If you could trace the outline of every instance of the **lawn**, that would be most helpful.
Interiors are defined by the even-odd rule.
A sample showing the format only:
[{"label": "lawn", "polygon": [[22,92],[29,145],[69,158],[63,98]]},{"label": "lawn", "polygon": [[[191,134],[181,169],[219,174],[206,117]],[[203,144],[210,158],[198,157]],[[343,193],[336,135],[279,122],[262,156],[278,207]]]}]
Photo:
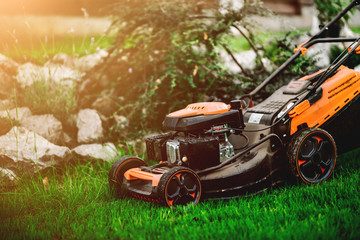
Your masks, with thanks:
[{"label": "lawn", "polygon": [[[359,197],[360,183],[360,150],[358,149],[339,157],[333,178],[318,186],[308,186],[304,184],[287,185],[276,188],[259,195],[238,197],[237,199],[204,201],[195,206],[189,206],[176,209],[165,208],[155,204],[134,199],[114,199],[108,192],[107,174],[111,164],[80,164],[69,166],[65,173],[50,173],[30,179],[23,178],[18,187],[13,191],[1,193],[0,214],[0,239],[159,239],[307,239],[360,239],[360,201]],[[42,184],[44,177],[48,178],[49,185]]]}]

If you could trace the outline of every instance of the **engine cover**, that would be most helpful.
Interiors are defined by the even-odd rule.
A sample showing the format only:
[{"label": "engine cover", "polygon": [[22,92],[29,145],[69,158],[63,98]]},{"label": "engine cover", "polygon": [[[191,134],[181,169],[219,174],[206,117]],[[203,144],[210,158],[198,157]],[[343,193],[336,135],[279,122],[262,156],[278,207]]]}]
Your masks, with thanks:
[{"label": "engine cover", "polygon": [[204,130],[209,129],[213,126],[227,124],[231,127],[236,128],[240,128],[244,127],[243,117],[241,107],[238,101],[233,101],[230,105],[220,102],[206,102],[189,104],[186,108],[169,114],[165,118],[163,122],[163,130],[168,131],[195,132],[200,132]]},{"label": "engine cover", "polygon": [[213,126],[227,124],[232,127],[236,128],[240,128],[240,115],[239,111],[235,110],[231,110],[228,112],[219,114],[209,115],[200,115],[180,117],[174,117],[166,116],[163,122],[163,130],[168,131],[179,131],[186,132],[201,131],[205,129],[209,129]]}]

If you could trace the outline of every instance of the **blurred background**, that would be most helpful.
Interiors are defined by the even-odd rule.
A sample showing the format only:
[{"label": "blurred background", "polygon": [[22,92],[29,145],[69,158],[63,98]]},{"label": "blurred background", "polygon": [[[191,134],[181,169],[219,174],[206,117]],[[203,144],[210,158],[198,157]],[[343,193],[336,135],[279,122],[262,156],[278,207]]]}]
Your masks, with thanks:
[{"label": "blurred background", "polygon": [[[0,38],[3,45],[11,43],[16,40],[19,41],[31,32],[32,37],[41,37],[58,35],[71,33],[73,35],[81,36],[86,35],[103,33],[109,26],[111,21],[109,17],[112,13],[114,3],[119,2],[116,0],[55,0],[50,1],[46,0],[0,0],[0,18],[1,22],[0,31]],[[281,15],[281,19],[289,23],[285,28],[286,29],[294,27],[303,29],[310,27],[312,23],[313,7],[313,0],[263,0],[264,4],[277,14]],[[279,20],[273,19],[271,22],[264,20],[263,23],[272,29],[278,30],[279,28],[284,29],[283,25],[279,25]],[[206,0],[203,8],[207,8],[229,0]],[[350,25],[355,26],[360,26],[360,18],[359,13],[350,20]],[[230,0],[235,3],[240,1]]]}]

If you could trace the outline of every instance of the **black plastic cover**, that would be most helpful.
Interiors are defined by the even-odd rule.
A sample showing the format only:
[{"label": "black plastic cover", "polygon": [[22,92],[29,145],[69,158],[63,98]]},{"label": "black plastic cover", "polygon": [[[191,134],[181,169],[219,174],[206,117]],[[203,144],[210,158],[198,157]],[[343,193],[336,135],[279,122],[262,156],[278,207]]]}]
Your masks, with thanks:
[{"label": "black plastic cover", "polygon": [[238,128],[242,126],[240,118],[242,119],[238,110],[230,110],[225,113],[216,114],[212,115],[194,115],[182,117],[174,117],[166,116],[163,122],[163,130],[168,131],[172,131],[193,132],[200,131],[211,128],[213,126],[225,124],[229,124],[231,127]]}]

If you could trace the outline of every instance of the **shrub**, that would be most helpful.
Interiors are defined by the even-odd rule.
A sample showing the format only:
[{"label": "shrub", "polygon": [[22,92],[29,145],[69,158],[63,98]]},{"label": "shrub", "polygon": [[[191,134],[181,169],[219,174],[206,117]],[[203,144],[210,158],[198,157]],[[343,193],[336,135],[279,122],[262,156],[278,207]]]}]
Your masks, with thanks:
[{"label": "shrub", "polygon": [[[269,11],[264,7],[261,1],[245,1],[242,8],[236,9],[230,4],[220,9],[217,8],[202,10],[203,2],[194,0],[175,0],[171,1],[163,0],[154,1],[138,0],[121,0],[115,7],[115,19],[112,25],[112,33],[115,33],[115,39],[109,55],[103,63],[86,75],[99,83],[104,76],[113,80],[114,94],[123,99],[117,112],[130,119],[130,129],[134,131],[151,128],[159,128],[165,114],[184,107],[190,102],[205,101],[209,96],[214,96],[217,100],[227,102],[251,90],[268,75],[260,60],[261,56],[258,45],[256,28],[249,18],[254,15],[268,15]],[[232,35],[231,29],[236,30],[245,37],[251,47],[256,51],[258,59],[258,66],[253,70],[248,70],[239,64],[242,74],[229,73],[219,61],[219,52],[221,48],[232,55],[228,42]]]},{"label": "shrub", "polygon": [[130,118],[130,127],[136,129],[137,127],[144,128],[151,126],[159,126],[164,115],[170,111],[186,106],[189,102],[204,101],[207,97],[212,96],[224,101],[242,93],[241,85],[235,85],[234,80],[239,79],[243,82],[252,80],[250,76],[237,76],[226,72],[223,66],[218,62],[218,49],[225,44],[224,38],[230,33],[230,29],[233,24],[239,24],[253,14],[264,14],[266,11],[258,1],[244,1],[244,7],[239,11],[232,11],[229,5],[226,13],[221,14],[213,9],[209,9],[207,16],[203,16],[201,9],[203,2],[192,0],[188,1],[182,0],[165,1],[121,0],[115,9],[115,19],[112,25],[113,29],[116,33],[116,37],[109,55],[103,65],[99,66],[92,72],[94,77],[99,79],[104,75],[111,79],[116,79],[114,86],[116,95],[123,96],[125,100],[119,109],[120,113]]},{"label": "shrub", "polygon": [[[350,4],[351,0],[314,0],[315,7],[318,11],[319,14],[317,16],[320,22],[320,23],[324,25],[330,21],[345,7]],[[330,28],[327,35],[330,37],[338,37],[341,29],[344,25],[349,19],[350,18],[349,14],[346,14],[342,19],[333,25],[331,29]]]}]

